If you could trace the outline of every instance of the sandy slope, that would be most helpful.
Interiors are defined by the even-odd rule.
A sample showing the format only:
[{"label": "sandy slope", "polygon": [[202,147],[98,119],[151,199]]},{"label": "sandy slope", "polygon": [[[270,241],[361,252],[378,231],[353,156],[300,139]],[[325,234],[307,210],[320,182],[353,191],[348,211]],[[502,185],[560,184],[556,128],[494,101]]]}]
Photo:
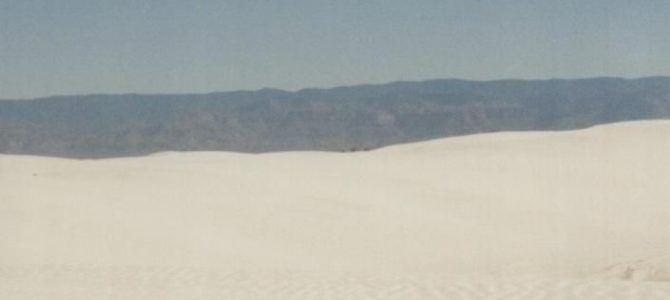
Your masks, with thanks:
[{"label": "sandy slope", "polygon": [[618,299],[670,299],[670,121],[647,121],[616,124],[569,132],[495,133],[396,146],[368,152],[342,153],[299,152],[256,155],[225,153],[162,153],[147,157],[86,161],[0,155],[0,299]]}]

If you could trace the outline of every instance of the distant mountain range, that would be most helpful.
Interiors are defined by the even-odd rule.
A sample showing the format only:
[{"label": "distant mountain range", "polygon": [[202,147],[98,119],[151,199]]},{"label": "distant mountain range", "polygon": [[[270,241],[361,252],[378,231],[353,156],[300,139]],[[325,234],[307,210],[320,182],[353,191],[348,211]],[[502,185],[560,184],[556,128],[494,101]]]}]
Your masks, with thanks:
[{"label": "distant mountain range", "polygon": [[650,77],[638,79],[604,78],[569,80],[507,80],[491,81],[435,80],[419,82],[400,82],[378,85],[365,85],[327,89],[309,89],[293,92],[271,89],[203,94],[157,95],[122,94],[114,95],[59,96],[29,100],[0,100],[0,153],[39,155],[80,158],[99,158],[141,155],[161,151],[225,150],[254,153],[293,150],[353,151],[401,143],[444,137],[494,131],[559,130],[580,128],[618,121],[670,118],[670,77]]}]

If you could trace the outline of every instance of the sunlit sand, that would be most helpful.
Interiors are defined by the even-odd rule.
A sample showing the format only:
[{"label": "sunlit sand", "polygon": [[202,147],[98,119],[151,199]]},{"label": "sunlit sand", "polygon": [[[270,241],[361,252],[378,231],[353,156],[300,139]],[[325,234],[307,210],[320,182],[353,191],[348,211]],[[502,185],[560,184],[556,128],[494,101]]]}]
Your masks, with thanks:
[{"label": "sunlit sand", "polygon": [[444,139],[351,153],[293,152],[255,155],[219,152],[160,153],[145,157],[96,160],[72,160],[40,157],[0,155],[0,299],[510,299],[670,299],[670,121],[645,121],[606,125],[578,131],[556,132],[495,133]]}]

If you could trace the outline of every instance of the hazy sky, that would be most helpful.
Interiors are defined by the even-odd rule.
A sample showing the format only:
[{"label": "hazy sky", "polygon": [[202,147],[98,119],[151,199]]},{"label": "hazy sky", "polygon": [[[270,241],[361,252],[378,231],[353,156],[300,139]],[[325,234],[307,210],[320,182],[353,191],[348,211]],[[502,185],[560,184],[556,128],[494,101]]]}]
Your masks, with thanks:
[{"label": "hazy sky", "polygon": [[271,87],[289,89],[439,78],[493,79],[506,78],[567,78],[601,76],[639,77],[653,75],[670,75],[670,1],[664,0],[338,0],[238,0],[0,0],[0,98],[22,98],[60,94],[138,92],[145,93],[204,92]]}]

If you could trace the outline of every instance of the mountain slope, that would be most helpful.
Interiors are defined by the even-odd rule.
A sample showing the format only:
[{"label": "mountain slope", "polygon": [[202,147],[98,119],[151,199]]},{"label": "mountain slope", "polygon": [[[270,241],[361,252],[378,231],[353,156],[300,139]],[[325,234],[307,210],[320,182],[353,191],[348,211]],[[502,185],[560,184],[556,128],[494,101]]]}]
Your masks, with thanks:
[{"label": "mountain slope", "polygon": [[161,151],[196,151],[219,150],[247,152],[265,152],[295,150],[347,151],[466,134],[513,130],[556,130],[580,128],[617,121],[670,118],[670,78],[654,77],[638,79],[597,78],[593,79],[528,81],[510,80],[483,82],[456,80],[440,80],[345,87],[330,89],[310,89],[293,92],[267,89],[253,92],[236,92],[193,95],[113,95],[63,96],[31,100],[0,101],[0,153],[30,154],[81,158],[116,157],[138,155]]}]

